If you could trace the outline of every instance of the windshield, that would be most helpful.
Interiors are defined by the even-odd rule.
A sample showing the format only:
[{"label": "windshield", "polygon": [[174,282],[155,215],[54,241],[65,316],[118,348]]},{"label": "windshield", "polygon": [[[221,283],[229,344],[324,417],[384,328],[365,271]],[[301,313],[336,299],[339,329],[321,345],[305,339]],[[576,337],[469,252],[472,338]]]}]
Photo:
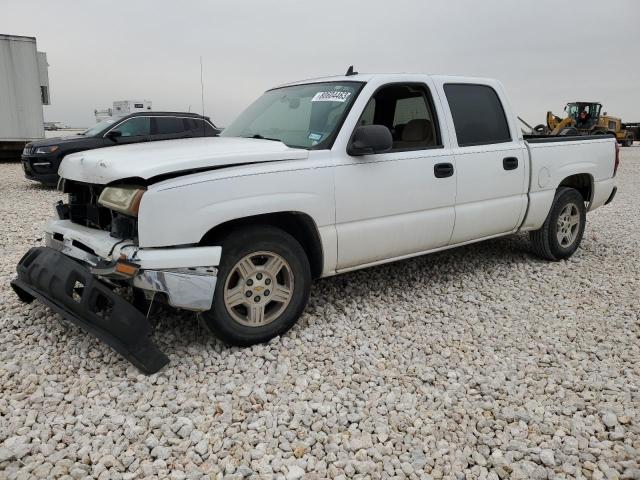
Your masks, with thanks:
[{"label": "windshield", "polygon": [[247,108],[234,122],[224,130],[220,136],[229,137],[262,138],[281,141],[288,146],[309,149],[317,149],[330,148],[338,129],[358,94],[363,84],[359,82],[326,82],[285,87],[268,91]]},{"label": "windshield", "polygon": [[120,117],[112,117],[101,121],[94,126],[81,133],[81,135],[88,136],[92,136],[96,135],[100,133],[111,125],[120,120]]}]

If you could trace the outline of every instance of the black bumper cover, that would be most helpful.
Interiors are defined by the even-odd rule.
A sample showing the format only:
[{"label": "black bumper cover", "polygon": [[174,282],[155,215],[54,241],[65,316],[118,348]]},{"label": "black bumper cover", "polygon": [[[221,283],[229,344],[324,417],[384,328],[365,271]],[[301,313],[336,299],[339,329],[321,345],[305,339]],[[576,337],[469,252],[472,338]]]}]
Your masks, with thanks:
[{"label": "black bumper cover", "polygon": [[[24,174],[26,179],[40,182],[46,186],[57,186],[59,180],[58,171],[60,160],[56,158],[41,157],[33,158],[23,155],[21,158]],[[31,164],[36,161],[49,161],[53,165],[49,168],[40,168],[45,171],[39,171]]]},{"label": "black bumper cover", "polygon": [[52,309],[110,346],[146,374],[154,374],[169,362],[169,358],[155,346],[150,338],[153,329],[143,314],[132,305],[91,274],[87,268],[57,251],[47,247],[37,247],[29,250],[20,261],[17,267],[18,277],[11,282],[11,286],[22,301],[29,303],[36,298]]}]

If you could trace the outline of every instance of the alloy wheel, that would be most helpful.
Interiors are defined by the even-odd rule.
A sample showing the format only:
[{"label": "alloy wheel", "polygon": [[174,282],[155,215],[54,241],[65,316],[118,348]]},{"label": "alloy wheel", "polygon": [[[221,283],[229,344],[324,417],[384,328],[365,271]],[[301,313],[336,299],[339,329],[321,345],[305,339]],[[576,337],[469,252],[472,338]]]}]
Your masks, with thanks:
[{"label": "alloy wheel", "polygon": [[278,254],[267,251],[259,251],[245,256],[234,265],[227,277],[224,288],[224,303],[228,312],[234,320],[243,325],[251,327],[259,327],[269,324],[278,318],[291,302],[294,286],[294,278],[292,270],[288,262]]},{"label": "alloy wheel", "polygon": [[570,247],[573,244],[577,237],[580,229],[580,213],[577,206],[573,203],[569,203],[561,210],[557,223],[557,240],[561,247],[566,248]]}]

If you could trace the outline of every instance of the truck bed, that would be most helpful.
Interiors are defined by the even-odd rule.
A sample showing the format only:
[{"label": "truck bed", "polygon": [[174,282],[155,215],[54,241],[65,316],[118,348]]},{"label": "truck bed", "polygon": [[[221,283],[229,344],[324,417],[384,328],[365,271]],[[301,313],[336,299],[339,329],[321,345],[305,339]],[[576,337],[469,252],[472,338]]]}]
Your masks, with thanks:
[{"label": "truck bed", "polygon": [[615,138],[615,136],[610,134],[602,135],[574,135],[570,136],[564,135],[523,135],[524,140],[528,143],[540,143],[563,142],[577,141],[592,140],[600,140],[604,138]]},{"label": "truck bed", "polygon": [[[521,230],[534,230],[540,228],[546,217],[553,201],[557,186],[564,180],[573,176],[580,177],[578,183],[583,184],[589,191],[589,210],[597,208],[605,203],[611,194],[615,184],[614,171],[617,144],[614,135],[593,135],[589,136],[523,136],[529,153],[530,163],[529,208]],[[574,174],[581,171],[579,175]]]}]

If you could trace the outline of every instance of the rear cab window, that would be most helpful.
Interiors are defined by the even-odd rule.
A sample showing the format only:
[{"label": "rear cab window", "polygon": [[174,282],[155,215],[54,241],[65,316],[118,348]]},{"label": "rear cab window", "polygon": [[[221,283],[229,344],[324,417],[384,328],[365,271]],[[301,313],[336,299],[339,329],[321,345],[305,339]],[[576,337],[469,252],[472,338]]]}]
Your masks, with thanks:
[{"label": "rear cab window", "polygon": [[450,83],[444,85],[444,89],[451,113],[455,128],[458,145],[462,147],[493,144],[506,143],[512,140],[505,112],[499,96],[493,88],[487,85]]}]

